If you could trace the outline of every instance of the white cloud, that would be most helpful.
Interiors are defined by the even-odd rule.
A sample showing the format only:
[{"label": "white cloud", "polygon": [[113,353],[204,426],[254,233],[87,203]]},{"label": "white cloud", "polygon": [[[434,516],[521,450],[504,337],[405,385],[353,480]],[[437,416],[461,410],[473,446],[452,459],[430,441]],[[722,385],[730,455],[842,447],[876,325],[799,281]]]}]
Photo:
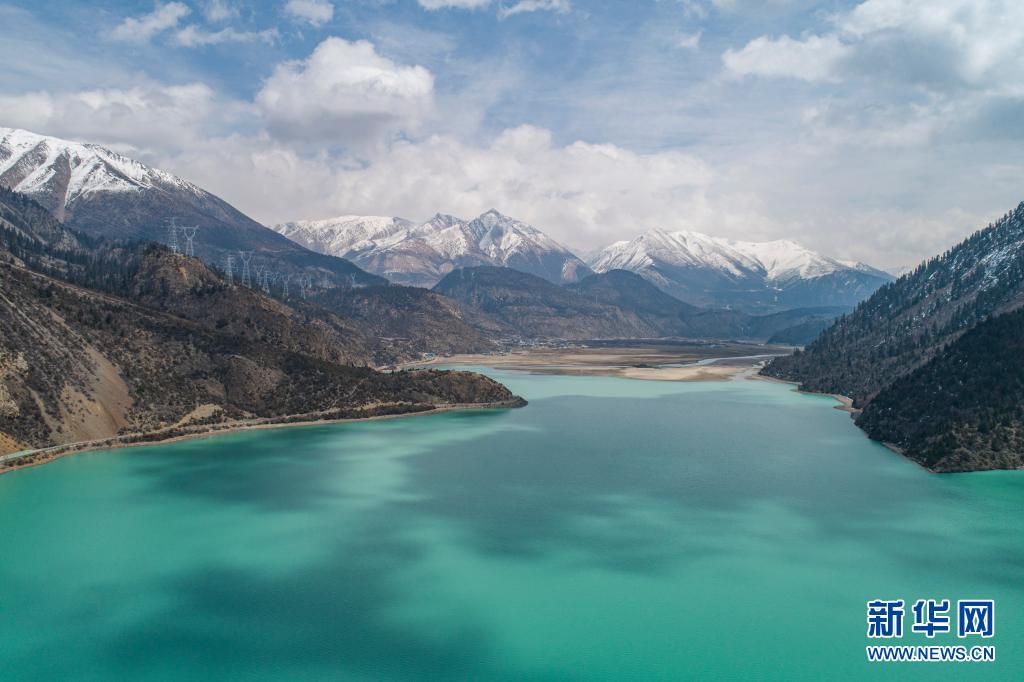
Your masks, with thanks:
[{"label": "white cloud", "polygon": [[[872,69],[892,73],[934,89],[957,84],[949,82],[958,77],[962,84],[1019,96],[1024,95],[1024,3],[998,0],[867,0],[846,14],[836,17],[835,21],[846,39],[859,45]],[[870,59],[871,52],[904,56],[883,66]]]},{"label": "white cloud", "polygon": [[498,14],[499,18],[505,18],[522,13],[538,11],[551,11],[559,13],[568,13],[571,9],[571,5],[569,0],[519,0],[507,8],[503,3],[499,5]]},{"label": "white cloud", "polygon": [[[470,216],[492,206],[536,224],[577,249],[596,247],[655,226],[694,229],[730,238],[793,238],[826,253],[883,266],[906,264],[943,249],[1020,200],[1019,179],[1024,172],[1024,99],[1015,99],[1019,57],[1015,8],[1005,10],[1011,25],[1001,26],[992,3],[979,2],[992,16],[951,0],[934,0],[934,17],[920,3],[873,0],[826,20],[825,33],[762,38],[735,49],[734,74],[799,78],[816,86],[754,87],[747,81],[713,78],[677,89],[679,29],[669,22],[634,38],[646,51],[620,51],[600,33],[594,38],[610,65],[590,82],[541,76],[540,86],[559,93],[561,108],[549,109],[535,90],[538,73],[513,59],[467,63],[452,46],[463,44],[457,30],[425,50],[396,24],[391,42],[359,43],[329,38],[305,59],[277,65],[252,101],[229,100],[203,84],[173,86],[139,82],[130,60],[120,59],[70,72],[89,52],[55,45],[60,61],[24,60],[25,46],[9,18],[1,46],[17,69],[48,67],[44,78],[24,76],[13,88],[53,87],[50,91],[0,97],[1,124],[106,144],[199,183],[265,223],[345,213],[399,214],[418,220],[439,210]],[[196,23],[192,42],[229,40],[223,25]],[[623,72],[615,62],[625,54],[652,71],[650,79],[627,84],[637,70]],[[73,94],[60,92],[66,82],[102,84]],[[556,133],[516,122],[560,121]],[[165,37],[172,40],[192,22],[179,20]],[[435,88],[433,74],[418,63],[445,75]],[[674,143],[687,151],[630,151],[664,149]],[[13,16],[1,4],[0,17]]]},{"label": "white cloud", "polygon": [[723,63],[729,73],[736,76],[755,75],[761,76],[790,77],[812,82],[835,79],[835,68],[838,62],[848,55],[849,49],[834,35],[820,36],[812,35],[800,40],[795,40],[786,35],[777,39],[765,36],[754,39],[738,51],[728,50],[722,56]]},{"label": "white cloud", "polygon": [[312,142],[320,146],[338,144],[364,152],[377,146],[394,134],[416,130],[420,122],[432,107],[433,75],[421,66],[403,66],[379,55],[372,44],[366,41],[350,42],[334,36],[321,42],[308,59],[280,64],[265,82],[254,100],[264,115],[270,132],[285,139]]},{"label": "white cloud", "polygon": [[238,17],[239,13],[239,9],[227,0],[206,0],[202,6],[204,15],[210,22],[219,22]]},{"label": "white cloud", "polygon": [[4,124],[59,136],[104,143],[122,149],[153,149],[153,130],[160,130],[160,148],[165,152],[191,146],[240,113],[244,106],[237,103],[219,101],[211,88],[203,83],[169,86],[146,82],[131,88],[112,88],[63,93],[36,92],[0,97],[0,111],[4,111]]},{"label": "white cloud", "polygon": [[487,145],[469,145],[450,136],[432,136],[421,141],[398,141],[367,165],[318,155],[306,157],[271,139],[225,139],[167,161],[174,170],[216,192],[266,223],[347,213],[388,214],[424,219],[438,211],[471,217],[493,207],[530,222],[573,245],[593,247],[654,227],[737,230],[752,234],[765,225],[751,198],[733,194],[727,202],[714,197],[711,187],[719,176],[699,158],[681,152],[636,153],[614,145],[578,142],[558,146],[548,130],[526,125],[505,130]]},{"label": "white cloud", "polygon": [[130,17],[123,20],[111,33],[111,38],[117,41],[139,43],[145,43],[157,34],[176,27],[180,21],[191,13],[191,9],[185,4],[178,2],[172,2],[164,4],[158,3],[153,12],[139,17]]},{"label": "white cloud", "polygon": [[306,22],[313,26],[318,27],[328,22],[333,18],[334,10],[333,4],[327,0],[288,0],[284,8],[285,13],[295,19]]},{"label": "white cloud", "polygon": [[214,32],[206,31],[194,25],[189,25],[177,32],[174,39],[177,44],[186,47],[193,47],[229,43],[245,43],[260,42],[272,44],[280,37],[277,29],[269,29],[253,32],[241,32],[229,27]]},{"label": "white cloud", "polygon": [[688,34],[679,34],[676,38],[676,46],[682,49],[698,50],[703,32],[703,28],[694,33]]},{"label": "white cloud", "polygon": [[491,0],[418,0],[419,5],[428,10],[434,10],[454,8],[455,9],[476,9],[484,7],[490,4]]},{"label": "white cloud", "polygon": [[739,50],[728,50],[723,55],[724,66],[731,74],[790,77],[811,81],[837,80],[857,75],[881,81],[886,80],[919,86],[935,92],[967,87],[1024,98],[1024,3],[995,0],[866,0],[848,11],[835,14],[830,19],[835,31],[801,38],[760,36]]},{"label": "white cloud", "polygon": [[388,154],[366,167],[338,171],[336,189],[331,198],[334,207],[364,211],[387,203],[399,213],[422,218],[439,210],[470,216],[493,206],[539,225],[569,243],[591,245],[617,238],[624,232],[637,232],[654,222],[669,220],[677,227],[704,221],[708,207],[701,196],[716,176],[706,164],[691,155],[675,152],[639,154],[614,145],[577,142],[562,146],[553,143],[551,131],[526,125],[504,130],[492,143],[482,146],[467,145],[449,136],[435,136],[418,143],[404,140],[392,146]]}]

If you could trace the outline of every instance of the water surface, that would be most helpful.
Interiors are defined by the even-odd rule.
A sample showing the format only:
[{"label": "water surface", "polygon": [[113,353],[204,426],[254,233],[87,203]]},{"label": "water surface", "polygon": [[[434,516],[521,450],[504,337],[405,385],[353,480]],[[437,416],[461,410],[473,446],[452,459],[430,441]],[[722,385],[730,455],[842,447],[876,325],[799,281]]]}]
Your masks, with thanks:
[{"label": "water surface", "polygon": [[[86,454],[0,477],[0,678],[5,680],[274,679],[539,679],[1024,679],[1022,598],[1024,474],[1008,472],[950,476],[932,475],[865,438],[830,398],[796,394],[786,386],[763,382],[677,383],[487,371],[531,401],[527,409],[430,415],[400,420],[248,432],[164,446]],[[996,664],[869,664],[865,662],[865,600],[876,597],[996,598]],[[959,643],[940,634],[935,643]]]}]

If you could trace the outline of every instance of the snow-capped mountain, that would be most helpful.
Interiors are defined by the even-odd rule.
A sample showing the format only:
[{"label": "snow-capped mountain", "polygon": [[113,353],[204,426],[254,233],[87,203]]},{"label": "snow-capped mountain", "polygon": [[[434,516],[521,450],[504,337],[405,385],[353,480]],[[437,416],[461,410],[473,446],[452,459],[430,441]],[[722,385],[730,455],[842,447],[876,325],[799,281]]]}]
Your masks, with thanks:
[{"label": "snow-capped mountain", "polygon": [[16,129],[0,128],[0,182],[11,189],[31,196],[59,219],[64,220],[69,206],[91,194],[108,192],[119,193],[158,188],[201,194],[201,189],[168,173],[151,168],[98,145],[73,142]]},{"label": "snow-capped mountain", "polygon": [[605,248],[590,260],[590,267],[598,272],[620,269],[636,272],[667,292],[691,304],[714,307],[735,307],[759,312],[806,306],[853,306],[891,278],[887,273],[859,263],[847,263],[814,252],[792,241],[746,242],[713,237],[696,232],[653,229],[631,240],[618,242]]},{"label": "snow-capped mountain", "polygon": [[[167,242],[169,238],[168,226],[171,218],[177,219],[179,225],[198,226],[198,233],[194,242],[196,255],[211,263],[222,265],[227,254],[240,250],[253,251],[256,258],[277,272],[303,272],[324,283],[382,283],[379,278],[368,275],[342,259],[325,257],[300,246],[246,216],[222,200],[198,186],[164,171],[153,168],[98,145],[70,141],[17,129],[0,127],[0,184],[31,197],[71,228],[106,237]],[[184,246],[184,235],[178,234],[179,242]]]},{"label": "snow-capped mountain", "polygon": [[440,213],[420,225],[400,218],[372,216],[342,216],[334,219],[285,223],[274,227],[279,233],[313,250],[350,259],[361,267],[399,283],[430,287],[455,268],[485,265],[508,267],[539,276],[556,283],[575,282],[591,273],[588,267],[567,248],[532,226],[504,215],[493,209],[469,221]]}]

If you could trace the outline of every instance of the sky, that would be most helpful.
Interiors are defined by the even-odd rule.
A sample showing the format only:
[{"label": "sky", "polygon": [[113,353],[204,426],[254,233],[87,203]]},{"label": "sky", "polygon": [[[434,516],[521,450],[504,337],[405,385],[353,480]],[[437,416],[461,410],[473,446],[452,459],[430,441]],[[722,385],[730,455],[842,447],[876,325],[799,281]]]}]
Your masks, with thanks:
[{"label": "sky", "polygon": [[0,2],[0,125],[102,144],[198,183],[265,224],[349,214],[394,215],[422,221],[439,212],[472,217],[492,208],[531,223],[583,254],[652,229],[689,230],[741,240],[792,239],[829,255],[896,269],[938,253],[1024,201],[1024,3],[1011,0],[883,0],[815,2],[808,0],[305,0],[48,1]]}]

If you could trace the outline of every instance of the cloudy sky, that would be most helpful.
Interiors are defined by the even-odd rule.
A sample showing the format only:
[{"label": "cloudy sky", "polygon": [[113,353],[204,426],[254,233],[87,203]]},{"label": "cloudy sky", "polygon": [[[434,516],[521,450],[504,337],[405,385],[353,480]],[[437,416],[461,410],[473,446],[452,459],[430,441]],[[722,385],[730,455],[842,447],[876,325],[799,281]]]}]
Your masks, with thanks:
[{"label": "cloudy sky", "polygon": [[280,0],[0,2],[0,125],[105,144],[201,184],[264,223],[354,213],[426,218],[438,211],[470,217],[491,207],[528,221],[583,252],[658,226],[751,240],[791,238],[835,256],[894,268],[941,251],[1024,200],[1024,4],[1017,0],[868,0],[864,2],[785,0]]}]

